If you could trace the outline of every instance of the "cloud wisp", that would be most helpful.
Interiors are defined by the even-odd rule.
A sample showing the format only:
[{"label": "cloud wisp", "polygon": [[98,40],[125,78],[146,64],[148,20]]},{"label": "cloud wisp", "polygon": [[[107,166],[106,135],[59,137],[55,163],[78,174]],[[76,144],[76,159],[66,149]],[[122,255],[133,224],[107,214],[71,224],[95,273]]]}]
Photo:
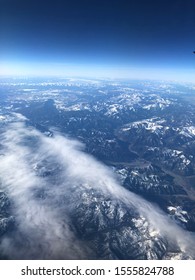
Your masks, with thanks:
[{"label": "cloud wisp", "polygon": [[66,203],[60,199],[63,197],[66,198],[71,194],[73,187],[82,185],[86,190],[91,189],[96,189],[106,197],[116,200],[137,211],[148,220],[150,227],[178,245],[181,250],[188,253],[194,258],[195,247],[194,244],[194,236],[181,228],[172,221],[156,207],[138,196],[130,192],[124,188],[118,183],[117,179],[111,170],[83,151],[83,146],[79,141],[69,139],[57,133],[54,137],[48,137],[31,127],[27,127],[24,122],[16,122],[9,125],[1,134],[1,153],[0,168],[1,188],[5,191],[12,202],[12,211],[14,214],[16,222],[16,230],[12,233],[5,234],[0,243],[0,249],[8,258],[17,259],[80,259],[95,258],[95,254],[93,254],[87,244],[82,241],[78,237],[70,218]]},{"label": "cloud wisp", "polygon": [[34,138],[42,136],[36,131],[26,129],[19,123],[9,126],[9,130],[2,135],[3,155],[0,162],[0,172],[1,182],[4,190],[13,203],[13,213],[16,219],[17,229],[13,234],[4,237],[0,250],[10,257],[15,259],[22,258],[58,259],[65,258],[71,259],[78,258],[85,258],[85,250],[76,237],[70,226],[70,222],[67,216],[61,217],[60,213],[55,209],[50,207],[50,199],[45,200],[39,200],[35,195],[36,192],[50,187],[46,181],[35,173],[32,165],[37,158],[37,154],[33,154],[29,147],[27,142]]}]

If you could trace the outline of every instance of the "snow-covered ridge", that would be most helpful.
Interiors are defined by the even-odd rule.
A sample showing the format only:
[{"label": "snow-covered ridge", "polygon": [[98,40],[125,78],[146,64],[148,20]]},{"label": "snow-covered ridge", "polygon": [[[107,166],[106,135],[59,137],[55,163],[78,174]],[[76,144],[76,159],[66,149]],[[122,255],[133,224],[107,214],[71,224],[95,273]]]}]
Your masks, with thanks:
[{"label": "snow-covered ridge", "polygon": [[147,119],[130,123],[125,125],[121,130],[124,131],[128,131],[134,128],[138,129],[139,128],[145,128],[143,129],[148,130],[152,132],[153,132],[157,130],[168,129],[168,128],[169,127],[161,125],[164,124],[166,122],[165,119],[153,118],[149,119]]},{"label": "snow-covered ridge", "polygon": [[190,127],[185,127],[181,129],[179,133],[187,137],[191,137],[189,138],[195,137],[195,126],[188,126]]},{"label": "snow-covered ridge", "polygon": [[175,206],[177,207],[169,206],[168,205],[167,209],[171,217],[174,217],[175,220],[178,220],[184,223],[187,223],[189,219],[189,217],[187,211],[184,211],[181,206]]},{"label": "snow-covered ridge", "polygon": [[64,102],[56,101],[55,104],[56,109],[66,111],[74,111],[89,110],[91,109],[89,105],[90,104],[83,103],[79,103],[69,106],[63,103]]}]

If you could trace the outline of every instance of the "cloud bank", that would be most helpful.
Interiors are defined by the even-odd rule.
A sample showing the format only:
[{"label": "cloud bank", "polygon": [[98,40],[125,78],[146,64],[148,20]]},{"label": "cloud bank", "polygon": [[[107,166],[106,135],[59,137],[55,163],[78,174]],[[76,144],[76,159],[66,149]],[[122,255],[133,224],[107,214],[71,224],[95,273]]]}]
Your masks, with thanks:
[{"label": "cloud bank", "polygon": [[24,121],[11,123],[2,131],[0,139],[1,146],[0,169],[1,189],[5,192],[12,202],[12,212],[15,218],[16,224],[16,229],[12,232],[5,234],[1,240],[0,245],[0,251],[7,257],[13,259],[87,259],[96,257],[95,253],[91,251],[87,243],[80,239],[70,219],[67,199],[72,195],[73,188],[81,186],[87,190],[94,189],[115,201],[119,201],[128,207],[134,209],[147,219],[151,228],[179,246],[182,251],[186,252],[194,258],[195,247],[194,236],[182,229],[161,212],[157,207],[125,189],[118,183],[117,179],[111,170],[84,152],[84,146],[78,141],[64,137],[58,133],[52,137],[48,137],[31,127],[27,127]]}]

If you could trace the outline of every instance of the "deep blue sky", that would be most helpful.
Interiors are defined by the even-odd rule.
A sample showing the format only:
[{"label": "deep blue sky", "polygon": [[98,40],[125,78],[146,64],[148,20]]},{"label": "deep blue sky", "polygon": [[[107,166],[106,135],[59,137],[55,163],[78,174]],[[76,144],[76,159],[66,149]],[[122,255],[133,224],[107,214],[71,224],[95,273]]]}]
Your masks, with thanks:
[{"label": "deep blue sky", "polygon": [[195,76],[195,57],[192,53],[195,48],[195,0],[53,0],[0,0],[0,58],[5,72],[24,71],[39,74],[41,71],[45,73],[68,73],[66,69],[72,69],[71,74],[75,72],[100,72],[108,74],[109,71],[121,76],[127,74],[137,76],[149,75],[154,75],[158,72],[160,76],[185,77]]}]

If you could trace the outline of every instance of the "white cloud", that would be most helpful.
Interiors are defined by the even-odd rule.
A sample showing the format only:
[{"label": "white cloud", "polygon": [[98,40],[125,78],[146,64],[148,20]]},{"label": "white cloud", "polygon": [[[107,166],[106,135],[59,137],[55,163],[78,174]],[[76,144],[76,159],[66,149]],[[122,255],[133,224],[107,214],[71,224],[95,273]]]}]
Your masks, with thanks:
[{"label": "white cloud", "polygon": [[34,196],[34,192],[43,188],[47,188],[46,182],[35,174],[32,169],[30,163],[33,163],[33,154],[29,147],[25,146],[25,137],[38,137],[42,136],[35,130],[27,130],[19,123],[10,126],[7,132],[4,133],[2,138],[2,143],[4,147],[4,154],[1,158],[0,165],[0,175],[3,188],[13,202],[13,213],[16,218],[17,226],[18,230],[4,239],[1,245],[1,251],[12,258],[66,258],[70,259],[79,258],[85,258],[85,251],[69,226],[69,222],[68,217],[65,216],[61,217],[57,210],[49,205],[50,201],[37,200]]}]

